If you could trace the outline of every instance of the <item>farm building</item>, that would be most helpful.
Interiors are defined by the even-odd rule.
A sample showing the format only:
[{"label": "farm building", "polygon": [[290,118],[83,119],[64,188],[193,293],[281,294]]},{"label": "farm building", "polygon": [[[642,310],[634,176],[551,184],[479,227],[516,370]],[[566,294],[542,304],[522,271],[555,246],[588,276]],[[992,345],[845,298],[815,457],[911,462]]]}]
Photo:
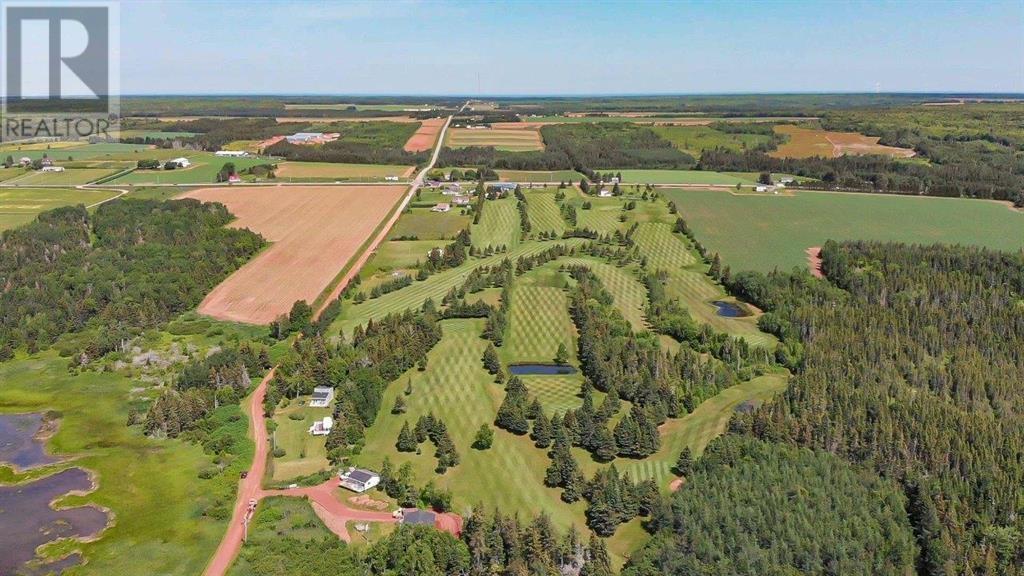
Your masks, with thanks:
[{"label": "farm building", "polygon": [[180,168],[187,168],[191,166],[190,160],[184,157],[173,159],[168,162],[169,164],[173,164]]},{"label": "farm building", "polygon": [[321,420],[316,420],[309,429],[309,433],[315,436],[324,436],[328,435],[333,427],[333,419],[330,417],[325,417]]},{"label": "farm building", "polygon": [[508,193],[514,192],[517,186],[517,183],[496,183],[491,188],[501,192]]},{"label": "farm building", "polygon": [[62,166],[56,166],[51,165],[42,167],[42,172],[64,172],[66,169]]},{"label": "farm building", "polygon": [[309,402],[309,406],[314,407],[328,407],[334,399],[334,388],[329,386],[316,386]]},{"label": "farm building", "polygon": [[220,150],[215,152],[215,156],[222,157],[245,157],[249,155],[248,151],[236,150]]},{"label": "farm building", "polygon": [[41,164],[43,167],[52,166],[54,162],[50,159],[45,157],[41,159]]},{"label": "farm building", "polygon": [[612,191],[603,189],[599,191],[598,196],[604,198],[609,198],[613,196]]},{"label": "farm building", "polygon": [[451,205],[447,203],[439,203],[430,210],[433,212],[438,212],[442,213],[447,212],[451,210]]},{"label": "farm building", "polygon": [[340,133],[301,132],[299,132],[290,136],[286,136],[287,141],[292,144],[312,145],[330,142],[336,140],[340,137]]},{"label": "farm building", "polygon": [[28,166],[32,164],[32,159],[27,157],[23,157],[19,160],[19,164],[22,166]]},{"label": "farm building", "polygon": [[376,473],[368,470],[362,469],[349,468],[348,470],[339,474],[340,481],[339,486],[343,487],[358,493],[362,493],[378,485],[380,481],[380,476]]}]

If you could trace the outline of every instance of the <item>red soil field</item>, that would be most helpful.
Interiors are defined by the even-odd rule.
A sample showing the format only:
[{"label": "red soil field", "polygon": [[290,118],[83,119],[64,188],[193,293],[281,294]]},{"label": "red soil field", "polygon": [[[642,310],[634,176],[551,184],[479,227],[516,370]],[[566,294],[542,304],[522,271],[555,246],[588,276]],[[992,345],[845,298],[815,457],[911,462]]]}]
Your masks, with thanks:
[{"label": "red soil field", "polygon": [[424,120],[419,128],[404,145],[404,150],[410,152],[419,152],[429,150],[433,148],[439,134],[446,123],[446,118],[433,118]]},{"label": "red soil field", "polygon": [[288,313],[296,300],[304,300],[311,304],[321,294],[387,215],[406,190],[405,186],[265,186],[261,187],[224,187],[197,189],[181,196],[222,203],[238,218],[230,226],[254,230],[272,243],[266,250],[235,272],[208,294],[197,309],[202,314],[224,320],[266,325],[280,315]]}]

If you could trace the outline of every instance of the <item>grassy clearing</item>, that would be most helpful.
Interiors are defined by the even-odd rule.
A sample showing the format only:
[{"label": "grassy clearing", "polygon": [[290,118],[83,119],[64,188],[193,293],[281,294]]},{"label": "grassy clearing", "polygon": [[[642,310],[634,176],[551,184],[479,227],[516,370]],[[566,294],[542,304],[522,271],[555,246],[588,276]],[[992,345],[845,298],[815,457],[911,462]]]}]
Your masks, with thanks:
[{"label": "grassy clearing", "polygon": [[556,183],[564,181],[578,182],[585,177],[580,173],[573,170],[543,171],[497,170],[499,177],[501,181],[524,182],[549,182]]},{"label": "grassy clearing", "polygon": [[108,159],[117,160],[139,159],[153,157],[168,158],[181,156],[181,150],[157,150],[147,145],[112,143],[94,144],[79,145],[63,148],[59,147],[47,148],[23,146],[0,149],[0,155],[12,155],[16,161],[22,157],[26,157],[33,160],[48,157],[56,161],[72,160],[76,161],[83,160]]},{"label": "grassy clearing", "polygon": [[757,326],[757,316],[739,317],[731,318],[718,315],[717,308],[711,303],[718,300],[727,301],[735,301],[733,297],[728,296],[720,285],[713,283],[706,273],[707,266],[701,262],[685,270],[672,271],[666,290],[669,296],[680,300],[696,320],[710,325],[718,331],[727,333],[736,337],[742,337],[751,344],[771,348],[778,342],[774,336],[760,331]]},{"label": "grassy clearing", "polygon": [[31,221],[41,212],[62,206],[79,204],[90,205],[114,197],[118,193],[104,190],[47,189],[7,188],[0,190],[0,231],[6,230],[22,225]]},{"label": "grassy clearing", "polygon": [[279,542],[283,535],[304,542],[336,538],[316,515],[307,499],[276,496],[262,499],[250,524],[248,540],[243,546],[238,558],[227,572],[228,576],[255,576],[266,573],[256,569],[255,564],[270,551],[269,547]]},{"label": "grassy clearing", "polygon": [[475,146],[493,147],[497,150],[514,152],[543,150],[544,146],[538,130],[508,129],[476,129],[452,128],[447,132],[445,145],[454,148],[459,148]]},{"label": "grassy clearing", "polygon": [[505,246],[510,248],[519,244],[521,233],[519,215],[515,198],[510,196],[499,200],[486,201],[480,222],[471,226],[471,236],[473,245],[479,248]]},{"label": "grassy clearing", "polygon": [[389,176],[397,176],[404,180],[411,167],[394,165],[350,164],[319,162],[307,162],[287,161],[279,164],[275,174],[279,180],[339,180],[352,179],[381,180]]},{"label": "grassy clearing", "polygon": [[935,242],[983,246],[1003,250],[1017,250],[1024,246],[1024,213],[1011,210],[1004,204],[979,200],[800,191],[786,196],[734,195],[724,191],[666,190],[662,193],[677,204],[681,213],[702,243],[711,251],[717,251],[733,271],[785,269],[808,266],[805,251],[808,247],[819,246],[829,239],[839,240],[856,239],[930,244]]},{"label": "grassy clearing", "polygon": [[283,481],[315,473],[330,468],[326,455],[325,438],[321,436],[313,436],[307,432],[313,422],[332,415],[332,408],[317,408],[306,405],[307,398],[301,397],[297,401],[293,400],[285,407],[276,409],[273,419],[277,426],[273,436],[274,447],[284,449],[285,455],[279,458],[272,457],[269,464],[272,468],[271,477],[274,481]]},{"label": "grassy clearing", "polygon": [[671,142],[676,148],[691,154],[697,159],[704,150],[719,148],[725,148],[736,151],[740,151],[753,148],[759,145],[769,143],[772,139],[767,135],[749,134],[737,134],[722,132],[708,126],[690,126],[667,125],[652,127],[653,131],[663,138]]},{"label": "grassy clearing", "polygon": [[382,244],[361,272],[361,276],[366,279],[379,273],[389,273],[396,270],[408,269],[425,260],[429,252],[434,248],[444,246],[444,241],[438,240],[421,240],[417,241],[390,241]]},{"label": "grassy clearing", "polygon": [[431,212],[429,208],[409,208],[400,218],[389,234],[389,239],[414,237],[420,240],[453,239],[462,230],[470,225],[471,217],[464,215],[458,210],[454,210],[444,213]]},{"label": "grassy clearing", "polygon": [[[161,441],[145,438],[137,427],[125,427],[133,388],[139,383],[114,373],[87,372],[80,375],[69,375],[66,360],[49,351],[27,359],[23,357],[0,365],[0,409],[6,412],[57,411],[61,414],[60,428],[49,444],[53,454],[75,456],[74,464],[96,472],[98,479],[98,491],[83,497],[72,497],[66,500],[70,505],[91,502],[112,510],[116,521],[98,540],[80,545],[88,562],[73,572],[84,575],[135,574],[195,575],[200,574],[226,528],[226,520],[214,520],[201,514],[213,495],[233,497],[239,466],[251,460],[252,444],[246,440],[246,455],[213,480],[201,480],[196,475],[211,462],[198,446],[176,441]],[[245,421],[238,412],[239,421],[244,431]]]},{"label": "grassy clearing", "polygon": [[749,185],[754,185],[757,181],[744,178],[739,178],[733,175],[711,171],[685,170],[601,170],[601,172],[611,171],[617,173],[621,172],[623,185],[630,184],[679,184],[735,186],[736,184]]},{"label": "grassy clearing", "polygon": [[528,213],[533,233],[546,232],[556,232],[559,236],[565,231],[565,221],[562,217],[559,207],[555,200],[555,191],[547,192],[527,191],[525,194],[527,199]]},{"label": "grassy clearing", "polygon": [[10,180],[8,184],[29,185],[54,185],[75,186],[90,183],[116,173],[120,170],[97,168],[73,168],[58,172],[48,172],[40,171],[30,172]]}]

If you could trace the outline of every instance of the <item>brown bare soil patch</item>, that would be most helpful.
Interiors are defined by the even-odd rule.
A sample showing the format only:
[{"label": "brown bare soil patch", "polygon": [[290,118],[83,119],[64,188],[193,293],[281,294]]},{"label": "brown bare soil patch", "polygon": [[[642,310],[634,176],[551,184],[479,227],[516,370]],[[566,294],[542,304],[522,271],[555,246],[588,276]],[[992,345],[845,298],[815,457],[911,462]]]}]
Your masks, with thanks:
[{"label": "brown bare soil patch", "polygon": [[365,494],[360,494],[360,495],[349,497],[348,501],[354,505],[359,507],[377,510],[385,510],[389,508],[388,502],[377,500]]},{"label": "brown bare soil patch", "polygon": [[821,268],[822,264],[822,260],[820,255],[821,247],[809,247],[805,252],[808,258],[808,264],[812,275],[818,278],[825,278]]},{"label": "brown bare soil patch", "polygon": [[837,157],[845,155],[861,155],[874,154],[905,158],[913,157],[916,153],[912,150],[878,144],[879,138],[850,132],[834,132],[791,125],[775,126],[775,131],[790,136],[788,141],[769,155],[781,158],[804,158],[817,156],[826,157]]},{"label": "brown bare soil patch", "polygon": [[217,286],[199,305],[199,312],[219,319],[263,325],[290,310],[295,301],[302,300],[312,303],[327,287],[403,195],[406,186],[266,186],[262,187],[219,187],[194,190],[182,196],[208,202],[222,202],[237,219],[231,226],[250,229],[263,235],[272,245]]},{"label": "brown bare soil patch", "polygon": [[669,485],[669,490],[672,492],[677,492],[685,483],[687,479],[680,477],[671,481]]},{"label": "brown bare soil patch", "polygon": [[435,118],[422,121],[420,128],[411,136],[404,146],[404,150],[410,152],[420,152],[430,150],[433,148],[439,134],[446,123],[446,118]]}]

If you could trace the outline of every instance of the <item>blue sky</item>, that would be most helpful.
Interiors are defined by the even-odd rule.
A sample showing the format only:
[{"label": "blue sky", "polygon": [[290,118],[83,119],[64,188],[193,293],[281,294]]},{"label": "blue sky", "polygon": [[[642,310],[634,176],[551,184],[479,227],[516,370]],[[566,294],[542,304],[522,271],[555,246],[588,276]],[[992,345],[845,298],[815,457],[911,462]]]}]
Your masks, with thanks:
[{"label": "blue sky", "polygon": [[198,93],[454,94],[551,94],[884,91],[981,91],[1024,92],[1024,1],[894,2],[771,1],[753,2],[522,2],[424,0],[400,2],[281,2],[256,0],[192,2],[176,1],[121,2],[121,84],[123,94]]}]

